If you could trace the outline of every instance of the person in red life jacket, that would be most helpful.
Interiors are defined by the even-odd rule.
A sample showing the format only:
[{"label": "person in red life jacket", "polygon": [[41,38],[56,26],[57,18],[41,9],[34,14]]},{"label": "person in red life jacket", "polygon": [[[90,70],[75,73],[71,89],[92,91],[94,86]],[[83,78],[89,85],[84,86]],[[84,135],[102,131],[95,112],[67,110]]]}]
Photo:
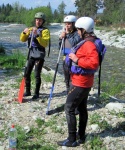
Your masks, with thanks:
[{"label": "person in red life jacket", "polygon": [[63,58],[63,67],[64,77],[66,85],[67,93],[67,95],[69,91],[70,79],[70,74],[68,69],[65,63],[65,56],[71,52],[71,48],[77,44],[81,40],[79,35],[78,34],[77,29],[75,27],[75,23],[77,19],[74,15],[69,15],[65,17],[63,22],[65,23],[65,26],[62,33],[61,34],[59,38],[59,45],[61,45],[62,41],[63,37],[64,38],[64,42],[62,52],[64,57]]},{"label": "person in red life jacket", "polygon": [[[94,33],[94,21],[92,18],[88,17],[81,17],[76,21],[75,25],[78,31],[78,33],[83,40],[86,40],[78,49],[75,54],[70,52],[69,57],[76,66],[88,70],[88,73],[86,70],[85,74],[80,72],[75,72],[74,70],[73,74],[71,69],[71,84],[69,93],[66,100],[65,109],[66,116],[68,127],[68,137],[67,139],[62,141],[58,141],[57,144],[61,146],[74,147],[78,146],[80,144],[84,143],[85,139],[85,134],[87,123],[88,117],[87,106],[87,102],[88,96],[94,81],[94,75],[93,70],[97,70],[99,66],[99,60],[98,51],[95,45],[91,40],[97,39]],[[78,107],[79,115],[79,121],[78,130],[77,127],[77,122],[75,112],[76,107],[77,109]],[[79,138],[77,142],[77,137],[76,137],[77,133]]]},{"label": "person in red life jacket", "polygon": [[[35,73],[36,85],[34,94],[32,98],[32,99],[36,100],[35,99],[39,98],[39,92],[41,84],[41,71],[44,63],[45,53],[45,47],[47,47],[49,43],[50,35],[50,33],[48,29],[43,26],[43,25],[45,22],[45,14],[41,12],[39,12],[35,14],[35,27],[27,28],[26,27],[22,33],[21,32],[20,39],[23,43],[24,42],[28,41],[29,52],[30,51],[27,65],[25,73],[26,83],[26,93],[25,91],[24,96],[30,96],[31,94],[31,73],[33,69],[34,65],[35,67]],[[31,48],[30,46],[31,38],[33,32],[33,40],[31,44]]]}]

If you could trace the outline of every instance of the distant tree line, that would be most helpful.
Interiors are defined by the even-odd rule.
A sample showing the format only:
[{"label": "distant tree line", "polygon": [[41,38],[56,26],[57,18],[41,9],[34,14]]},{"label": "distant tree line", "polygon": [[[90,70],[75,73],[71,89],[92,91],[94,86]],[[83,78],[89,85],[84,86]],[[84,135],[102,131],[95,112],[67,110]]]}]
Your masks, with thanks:
[{"label": "distant tree line", "polygon": [[[40,6],[33,9],[33,8],[28,9],[23,6],[18,2],[16,2],[12,5],[8,4],[6,5],[2,4],[0,7],[0,22],[5,23],[15,23],[26,24],[27,26],[31,26],[34,22],[34,17],[35,13],[40,12],[41,12],[45,13],[46,17],[46,23],[49,24],[50,22],[54,22],[58,23],[59,21],[59,23],[63,21],[64,16],[67,15],[65,12],[65,8],[66,6],[64,2],[62,1],[58,7],[58,8],[53,11],[55,12],[52,12],[51,6],[49,2],[47,6]],[[76,15],[76,12],[71,12],[67,13],[69,14]]]},{"label": "distant tree line", "polygon": [[125,10],[125,0],[104,0],[104,10],[102,14],[97,14],[98,5],[95,5],[101,1],[99,0],[75,0],[75,5],[77,8],[78,17],[79,16],[88,16],[92,17],[100,22],[97,22],[101,25],[106,25],[104,26],[108,25],[119,24],[124,24],[125,22],[125,16],[124,18]]},{"label": "distant tree line", "polygon": [[12,5],[8,4],[6,5],[2,4],[0,7],[0,22],[5,23],[15,23],[26,24],[27,26],[31,26],[34,22],[34,17],[35,13],[41,11],[46,14],[46,23],[48,24],[52,22],[59,23],[63,22],[63,19],[65,15],[71,15],[69,14],[75,15],[79,17],[84,16],[89,16],[93,18],[94,19],[99,20],[99,24],[102,25],[109,25],[123,23],[125,22],[125,16],[124,18],[125,10],[125,0],[105,0],[104,2],[104,6],[105,8],[103,14],[97,14],[97,9],[98,9],[97,5],[96,5],[99,0],[75,0],[75,2],[74,4],[77,9],[77,11],[75,12],[71,12],[71,11],[67,14],[65,11],[66,4],[62,1],[58,7],[54,11],[53,13],[50,3],[49,2],[47,6],[41,6],[34,8],[27,9],[18,2],[16,2]]},{"label": "distant tree line", "polygon": [[124,24],[125,22],[125,16],[124,18],[125,12],[125,0],[105,0],[104,3],[105,7],[104,12],[100,18],[101,19],[103,24],[105,25],[120,24]]}]

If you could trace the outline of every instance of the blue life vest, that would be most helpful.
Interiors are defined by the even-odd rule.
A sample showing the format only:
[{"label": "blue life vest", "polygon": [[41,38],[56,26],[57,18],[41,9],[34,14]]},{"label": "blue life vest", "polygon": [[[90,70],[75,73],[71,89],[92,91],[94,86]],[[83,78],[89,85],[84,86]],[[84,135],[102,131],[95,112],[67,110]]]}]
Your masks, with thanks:
[{"label": "blue life vest", "polygon": [[[44,47],[40,45],[40,44],[35,42],[34,40],[36,40],[36,35],[33,36],[32,47],[35,48],[42,48]],[[44,28],[38,28],[37,31],[37,35],[40,35],[42,30],[44,30]],[[29,44],[30,42],[30,38],[31,40],[32,33],[30,33],[29,38]]]},{"label": "blue life vest", "polygon": [[[42,30],[46,29],[48,28],[42,27],[40,28],[37,29],[37,32],[37,37],[35,34],[34,36],[33,34],[33,39],[31,45],[30,52],[29,56],[35,58],[40,58],[44,59],[44,58],[46,54],[45,49],[46,48],[39,44],[39,43],[36,38],[37,38],[38,35],[39,36],[43,36],[41,34]],[[29,47],[31,40],[32,33],[30,33],[28,40],[28,47]],[[49,57],[51,42],[49,38],[49,44],[48,57]]]},{"label": "blue life vest", "polygon": [[[101,63],[104,57],[106,50],[106,48],[104,44],[102,44],[102,41],[98,38],[97,37],[94,41],[90,39],[84,40],[83,40],[76,45],[76,46],[71,49],[71,53],[76,53],[79,48],[87,41],[91,41],[96,45],[99,55],[99,65],[101,65]],[[86,75],[89,74],[93,74],[98,70],[86,69],[79,66],[75,63],[69,58],[69,54],[67,54],[65,59],[65,63],[66,65],[69,69],[71,73],[76,74]]]}]

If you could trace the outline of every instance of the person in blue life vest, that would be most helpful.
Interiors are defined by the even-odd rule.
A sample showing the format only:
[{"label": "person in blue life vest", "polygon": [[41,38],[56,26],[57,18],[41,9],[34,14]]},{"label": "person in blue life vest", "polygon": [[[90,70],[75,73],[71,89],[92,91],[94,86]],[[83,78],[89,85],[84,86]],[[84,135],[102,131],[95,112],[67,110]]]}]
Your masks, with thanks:
[{"label": "person in blue life vest", "polygon": [[[99,66],[99,57],[98,50],[96,46],[92,41],[97,39],[96,35],[94,33],[94,21],[92,18],[88,17],[81,17],[76,21],[75,25],[82,40],[79,44],[83,42],[78,48],[76,52],[76,53],[71,52],[68,56],[72,60],[71,69],[71,81],[70,90],[67,97],[65,106],[65,110],[67,122],[68,130],[68,137],[64,140],[56,142],[59,146],[76,147],[85,142],[86,135],[85,134],[88,119],[87,102],[88,96],[92,86],[93,86],[94,80],[94,70],[97,70]],[[78,107],[79,115],[78,125],[77,127],[77,122],[75,112],[76,107],[77,109]],[[76,70],[72,70],[72,66],[76,66]],[[82,41],[86,40],[85,41],[85,42]]]},{"label": "person in blue life vest", "polygon": [[64,42],[62,52],[64,57],[63,58],[63,66],[64,78],[66,85],[67,93],[67,95],[69,91],[70,79],[70,74],[68,68],[65,63],[65,56],[69,53],[71,52],[71,48],[81,41],[80,36],[79,36],[76,28],[75,27],[75,23],[77,19],[77,17],[73,15],[69,15],[65,17],[63,22],[64,22],[65,25],[63,30],[59,37],[59,45],[61,45],[62,41],[63,37],[64,38]]},{"label": "person in blue life vest", "polygon": [[[35,69],[35,76],[36,82],[34,94],[32,98],[32,99],[36,100],[35,99],[39,98],[39,92],[41,84],[41,72],[44,62],[45,54],[46,56],[45,48],[48,46],[50,38],[50,33],[48,29],[43,26],[46,20],[45,14],[41,12],[39,12],[35,14],[35,26],[33,27],[23,29],[25,30],[21,33],[20,38],[20,40],[23,42],[28,42],[29,54],[29,56],[26,69],[25,74],[26,81],[25,82],[26,90],[24,94],[24,98],[26,96],[30,96],[31,94],[31,73],[34,67]],[[33,39],[31,43],[31,40],[32,35],[33,33]],[[31,44],[31,48],[30,46]]]}]

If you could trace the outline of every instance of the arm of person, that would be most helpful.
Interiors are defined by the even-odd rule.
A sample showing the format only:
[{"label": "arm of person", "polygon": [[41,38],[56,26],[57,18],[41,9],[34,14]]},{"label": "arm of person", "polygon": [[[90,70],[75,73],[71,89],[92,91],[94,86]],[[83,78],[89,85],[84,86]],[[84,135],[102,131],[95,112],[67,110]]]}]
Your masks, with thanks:
[{"label": "arm of person", "polygon": [[29,36],[32,29],[30,28],[25,28],[24,30],[20,35],[20,41],[25,42],[27,41]]}]

